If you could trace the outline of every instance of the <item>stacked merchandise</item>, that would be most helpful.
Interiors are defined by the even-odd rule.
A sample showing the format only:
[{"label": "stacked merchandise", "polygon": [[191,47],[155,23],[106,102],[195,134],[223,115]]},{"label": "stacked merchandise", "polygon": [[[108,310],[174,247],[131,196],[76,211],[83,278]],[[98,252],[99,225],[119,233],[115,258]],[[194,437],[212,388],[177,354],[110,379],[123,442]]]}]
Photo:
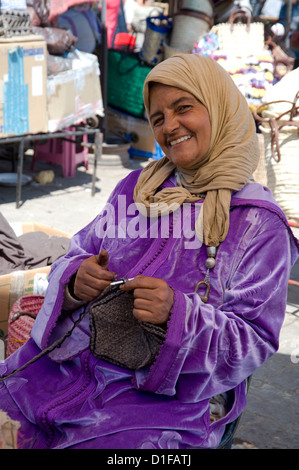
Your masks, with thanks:
[{"label": "stacked merchandise", "polygon": [[248,102],[249,108],[253,111],[260,105],[268,89],[273,85],[274,79],[274,73],[273,57],[269,51],[265,50],[253,55],[244,58],[240,57],[231,56],[224,54],[211,54],[211,57],[215,59],[230,75]]},{"label": "stacked merchandise", "polygon": [[48,74],[60,72],[71,68],[71,61],[64,56],[69,52],[74,51],[77,39],[71,32],[61,28],[53,27],[49,20],[50,8],[50,0],[46,0],[42,1],[38,0],[27,0],[27,10],[30,16],[31,27],[33,34],[43,37],[47,45],[47,49],[48,53],[47,58],[47,62]]},{"label": "stacked merchandise", "polygon": [[48,132],[54,132],[66,128],[90,118],[95,118],[103,116],[103,105],[100,82],[100,72],[98,59],[95,55],[76,50],[77,37],[69,30],[53,26],[49,19],[52,6],[51,0],[27,0],[27,6],[30,14],[33,33],[44,37],[48,49],[47,60],[47,94]]},{"label": "stacked merchandise", "polygon": [[30,34],[31,30],[30,19],[28,12],[26,10],[26,0],[2,0],[0,3],[0,37],[10,37],[16,35],[23,35]]},{"label": "stacked merchandise", "polygon": [[[0,80],[3,84],[0,96],[0,138],[14,135],[35,134],[58,131],[80,123],[90,118],[98,123],[98,116],[103,116],[103,105],[100,82],[100,72],[98,59],[95,55],[81,52],[75,48],[77,39],[70,31],[52,26],[49,19],[50,9],[50,0],[1,0],[0,25],[5,23],[5,28],[0,26]],[[3,21],[10,15],[10,23]],[[14,13],[14,18],[20,18],[19,22],[12,20]]]},{"label": "stacked merchandise", "polygon": [[[192,52],[198,54],[208,55],[218,62],[230,75],[246,99],[251,110],[253,111],[261,104],[266,92],[274,84],[274,61],[271,52],[265,48],[264,39],[264,25],[261,23],[251,23],[251,16],[243,11],[238,10],[233,12],[228,22],[216,25],[212,29],[208,34],[201,36],[195,44]],[[247,24],[233,22],[240,17],[245,17],[247,20]]]},{"label": "stacked merchandise", "polygon": [[49,132],[54,132],[83,122],[88,119],[92,120],[96,125],[98,118],[103,116],[104,112],[100,81],[100,72],[98,60],[95,55],[76,50],[74,53],[68,55],[68,59],[71,63],[71,68],[57,73],[49,74],[47,78],[47,98],[48,128]]},{"label": "stacked merchandise", "polygon": [[28,11],[25,0],[1,0],[0,7],[0,81],[1,85],[0,90],[0,138],[12,135],[19,135],[30,133],[47,132],[46,107],[46,46],[43,38],[33,35]]}]

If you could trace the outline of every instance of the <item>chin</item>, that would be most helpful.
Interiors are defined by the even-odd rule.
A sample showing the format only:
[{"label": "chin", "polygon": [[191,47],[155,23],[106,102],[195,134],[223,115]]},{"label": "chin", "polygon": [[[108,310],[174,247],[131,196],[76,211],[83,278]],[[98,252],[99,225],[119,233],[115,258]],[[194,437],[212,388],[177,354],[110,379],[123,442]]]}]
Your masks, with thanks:
[{"label": "chin", "polygon": [[198,164],[198,160],[192,160],[190,161],[189,159],[187,160],[183,158],[169,158],[170,161],[176,166],[183,169],[191,169],[197,166]]}]

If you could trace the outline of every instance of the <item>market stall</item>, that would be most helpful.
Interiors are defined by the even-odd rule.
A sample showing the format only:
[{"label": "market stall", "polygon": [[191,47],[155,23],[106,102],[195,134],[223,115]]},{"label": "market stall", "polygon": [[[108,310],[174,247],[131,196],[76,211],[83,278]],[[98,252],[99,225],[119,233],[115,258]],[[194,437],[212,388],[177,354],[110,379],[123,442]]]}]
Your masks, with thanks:
[{"label": "market stall", "polygon": [[[27,110],[22,108],[26,100],[16,98],[14,88],[17,84],[8,79],[7,96],[11,98],[3,107],[6,111],[6,131],[0,134],[0,139],[25,135],[28,142],[30,136],[46,132],[50,140],[55,132],[71,132],[77,125],[96,136],[99,131],[90,129],[86,122],[90,122],[90,117],[101,116],[100,128],[104,143],[108,146],[111,139],[119,138],[121,142],[129,143],[129,156],[159,159],[163,154],[154,139],[144,111],[142,92],[144,80],[147,74],[157,63],[178,52],[209,55],[226,69],[246,98],[252,111],[262,104],[268,90],[293,68],[294,62],[273,36],[269,36],[269,21],[259,18],[253,18],[246,6],[238,14],[234,13],[224,21],[225,14],[234,7],[234,2],[212,2],[208,0],[170,0],[166,2],[147,2],[143,7],[139,6],[133,19],[130,32],[116,34],[112,47],[107,38],[107,2],[101,2],[101,6],[95,7],[91,1],[71,0],[60,2],[53,0],[44,1],[26,0],[27,11],[23,13],[23,29],[14,33],[18,38],[18,47],[27,50],[22,42],[30,39],[26,14],[30,14],[31,33],[34,32],[34,54],[25,53],[24,58],[18,57],[20,70],[30,67],[35,72],[30,79],[33,83],[22,82],[17,86],[19,93],[26,93],[26,83],[34,90],[33,96],[29,96]],[[100,41],[93,55],[77,49],[75,33],[79,31],[78,26],[72,24],[74,11],[83,18],[96,16],[100,24]],[[11,39],[1,37],[0,50],[5,48]],[[69,22],[60,29],[58,19],[63,17]],[[291,2],[287,2],[288,10],[287,21],[290,16]],[[7,103],[13,103],[14,113],[10,112]],[[21,161],[19,157],[18,175],[21,171]],[[16,109],[21,119],[16,120]],[[250,4],[244,0],[241,5]],[[141,35],[142,41],[135,40]],[[90,29],[95,32],[90,21]],[[24,111],[28,114],[24,121]],[[65,29],[68,23],[71,28]]]},{"label": "market stall", "polygon": [[[99,57],[74,49],[76,38],[68,31],[52,26],[49,20],[49,2],[26,1],[18,2],[11,1],[1,7],[2,29],[0,39],[0,50],[1,62],[0,79],[3,84],[2,90],[0,114],[0,145],[14,144],[18,149],[18,158],[16,206],[20,205],[21,195],[24,149],[25,145],[31,144],[34,148],[34,159],[41,159],[41,152],[45,161],[55,161],[63,166],[64,176],[72,176],[69,167],[83,163],[86,157],[88,143],[94,150],[95,161],[91,195],[95,194],[96,164],[101,155],[101,131],[99,123],[104,113],[100,79]],[[50,146],[46,154],[43,147],[40,152],[39,146],[50,140],[60,140],[63,146],[65,142],[71,143],[69,153],[64,152],[58,161],[57,155],[51,155]],[[93,145],[88,140],[87,136],[95,137]],[[81,145],[81,151],[76,149]]]}]

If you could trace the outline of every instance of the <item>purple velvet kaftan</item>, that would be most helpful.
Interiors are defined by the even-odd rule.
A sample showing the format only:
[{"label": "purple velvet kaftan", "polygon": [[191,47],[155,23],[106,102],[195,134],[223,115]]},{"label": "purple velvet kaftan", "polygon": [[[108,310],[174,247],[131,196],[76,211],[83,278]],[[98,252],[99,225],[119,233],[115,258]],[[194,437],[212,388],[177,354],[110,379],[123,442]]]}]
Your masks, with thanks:
[{"label": "purple velvet kaftan", "polygon": [[[84,259],[106,248],[110,257],[109,268],[121,277],[131,277],[141,274],[165,279],[175,292],[175,299],[167,329],[165,341],[155,362],[150,368],[132,371],[115,366],[94,357],[89,350],[88,316],[61,347],[0,385],[0,408],[22,424],[18,438],[20,448],[184,449],[217,447],[227,423],[233,421],[242,411],[246,404],[244,380],[277,350],[280,329],[284,318],[289,274],[298,254],[298,246],[281,211],[274,202],[269,191],[254,182],[233,195],[228,236],[218,249],[216,266],[211,271],[211,290],[208,304],[204,304],[194,290],[197,282],[205,278],[206,247],[192,239],[194,218],[201,206],[200,202],[188,206],[188,211],[181,217],[182,207],[169,218],[161,233],[154,230],[162,225],[160,220],[153,221],[151,227],[145,227],[142,215],[137,225],[132,196],[133,188],[138,176],[138,171],[132,173],[118,184],[102,214],[73,237],[68,254],[53,265],[44,305],[37,318],[29,341],[0,365],[1,375],[18,367],[62,335],[79,315],[81,308],[67,315],[60,315],[65,285]],[[210,397],[229,390],[230,403],[227,415],[210,425],[209,402]],[[163,185],[174,185],[171,177]],[[151,228],[152,238],[147,236]]]}]

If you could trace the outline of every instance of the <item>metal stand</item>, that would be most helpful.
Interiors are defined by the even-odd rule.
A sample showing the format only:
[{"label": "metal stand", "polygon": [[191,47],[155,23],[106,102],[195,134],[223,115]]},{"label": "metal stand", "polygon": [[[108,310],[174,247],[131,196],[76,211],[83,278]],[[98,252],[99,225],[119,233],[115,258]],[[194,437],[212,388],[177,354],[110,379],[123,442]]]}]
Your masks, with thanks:
[{"label": "metal stand", "polygon": [[74,131],[64,131],[47,134],[38,134],[17,136],[0,139],[0,144],[15,143],[19,143],[18,154],[18,158],[17,173],[18,175],[16,193],[16,209],[20,206],[22,182],[23,166],[25,141],[32,141],[55,138],[61,138],[75,136],[94,135],[94,168],[92,178],[92,188],[91,195],[94,196],[95,192],[96,172],[98,159],[100,158],[102,151],[102,134],[99,128],[93,129],[79,127]]}]

